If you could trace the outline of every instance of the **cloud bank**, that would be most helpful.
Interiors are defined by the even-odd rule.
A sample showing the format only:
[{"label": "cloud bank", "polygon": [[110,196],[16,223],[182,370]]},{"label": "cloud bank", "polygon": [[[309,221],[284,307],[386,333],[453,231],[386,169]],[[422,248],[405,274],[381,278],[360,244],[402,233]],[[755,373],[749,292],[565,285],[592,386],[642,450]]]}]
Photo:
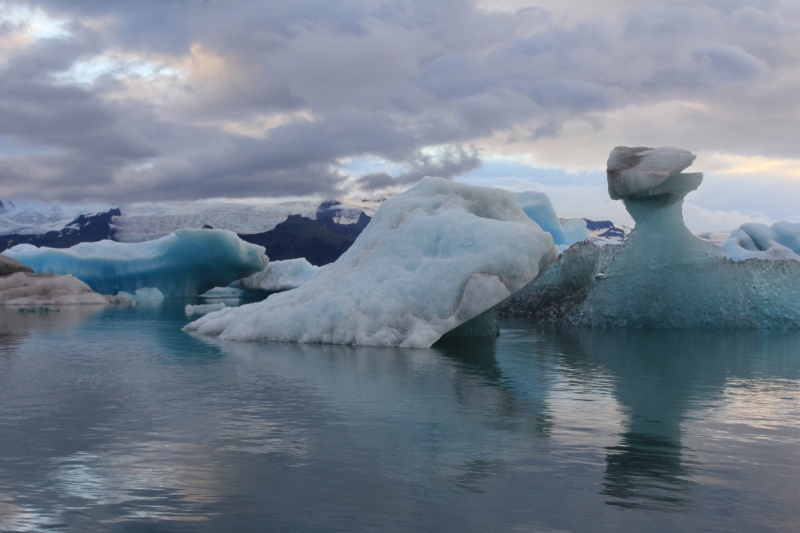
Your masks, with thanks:
[{"label": "cloud bank", "polygon": [[[234,2],[179,0],[121,1],[11,0],[0,7],[0,196],[81,201],[126,201],[223,197],[333,195],[406,187],[426,175],[457,176],[480,167],[483,160],[497,156],[522,156],[535,165],[576,169],[600,169],[613,145],[679,145],[700,154],[716,154],[717,160],[783,160],[795,173],[800,109],[796,84],[800,71],[800,5],[781,1],[609,2],[602,11],[592,2],[498,2],[383,0]],[[400,171],[350,175],[347,162],[365,156],[397,165]]]}]

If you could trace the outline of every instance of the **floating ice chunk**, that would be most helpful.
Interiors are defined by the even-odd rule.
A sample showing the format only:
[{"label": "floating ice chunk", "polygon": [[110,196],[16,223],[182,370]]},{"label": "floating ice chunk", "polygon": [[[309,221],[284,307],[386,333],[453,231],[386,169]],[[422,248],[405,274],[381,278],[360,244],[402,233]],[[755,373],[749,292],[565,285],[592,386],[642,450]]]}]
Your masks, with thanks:
[{"label": "floating ice chunk", "polygon": [[[691,234],[684,224],[681,210],[684,196],[702,183],[702,174],[685,174],[678,172],[651,189],[624,197],[625,206],[636,222],[636,226],[622,245],[599,248],[587,242],[570,248],[536,280],[498,306],[498,313],[507,316],[526,316],[578,325],[609,327],[685,328],[800,328],[800,262],[751,259],[739,263],[728,260],[723,249]],[[759,253],[760,246],[773,251],[779,238],[777,230],[752,225],[737,234],[736,253]],[[789,244],[796,233],[791,226],[780,224],[780,238]],[[613,184],[609,169],[609,188]]]},{"label": "floating ice chunk", "polygon": [[310,279],[320,271],[320,267],[313,265],[303,258],[270,262],[265,269],[251,276],[233,282],[229,287],[253,291],[278,292],[293,289]]},{"label": "floating ice chunk", "polygon": [[672,176],[679,173],[690,166],[696,157],[691,152],[677,148],[669,147],[656,148],[636,147],[632,148],[622,146],[612,149],[607,162],[607,176],[609,193],[612,199],[621,199],[634,194],[641,194],[659,186]]},{"label": "floating ice chunk", "polygon": [[794,223],[783,221],[774,223],[771,227],[757,223],[748,223],[733,231],[728,239],[721,245],[729,259],[736,261],[742,261],[753,258],[771,260],[789,260],[800,261],[800,223]]},{"label": "floating ice chunk", "polygon": [[133,307],[138,305],[138,300],[130,299],[121,294],[116,295],[104,295],[104,297],[109,304],[122,307],[129,306]]},{"label": "floating ice chunk", "polygon": [[10,306],[33,306],[86,304],[107,305],[106,299],[101,295],[93,291],[83,282],[69,275],[59,276],[48,274],[33,274],[25,272],[18,272],[0,277],[0,304]]},{"label": "floating ice chunk", "polygon": [[36,248],[30,245],[18,245],[3,253],[42,273],[70,274],[82,280],[97,292],[110,295],[122,291],[130,293],[145,287],[155,287],[166,297],[195,296],[217,286],[223,286],[261,270],[267,265],[268,260],[264,254],[264,248],[242,241],[235,233],[225,230],[184,229],[153,241],[131,244],[119,243],[106,240],[92,243],[82,243],[67,249]]},{"label": "floating ice chunk", "polygon": [[151,287],[143,287],[145,288],[138,289],[132,293],[122,291],[117,294],[129,300],[133,300],[139,302],[159,302],[164,300],[164,295],[157,288]]},{"label": "floating ice chunk", "polygon": [[524,192],[513,194],[525,214],[535,222],[545,231],[551,234],[556,245],[570,244],[554,208],[547,195],[543,193],[535,191],[524,191]]},{"label": "floating ice chunk", "polygon": [[225,298],[223,299],[238,298],[246,296],[246,291],[231,287],[216,287],[200,295],[201,298],[210,299]]},{"label": "floating ice chunk", "polygon": [[296,289],[272,295],[262,302],[212,313],[186,326],[185,330],[237,340],[283,341],[414,347],[429,347],[445,333],[486,311],[531,280],[556,257],[553,239],[530,220],[507,191],[472,186],[437,178],[425,178],[413,188],[384,202],[366,228],[347,252]]},{"label": "floating ice chunk", "polygon": [[227,307],[225,303],[218,303],[214,304],[210,304],[188,305],[185,306],[185,313],[187,316],[196,315],[194,314],[201,315],[206,314],[212,312],[221,310]]}]

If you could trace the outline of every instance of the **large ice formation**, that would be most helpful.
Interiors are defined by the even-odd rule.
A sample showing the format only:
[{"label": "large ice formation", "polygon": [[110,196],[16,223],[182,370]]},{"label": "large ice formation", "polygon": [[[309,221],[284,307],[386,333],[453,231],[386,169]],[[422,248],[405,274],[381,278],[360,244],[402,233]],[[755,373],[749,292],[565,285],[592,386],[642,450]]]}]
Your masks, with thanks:
[{"label": "large ice formation", "polygon": [[581,219],[568,219],[562,224],[548,196],[542,192],[532,191],[526,191],[514,194],[514,196],[525,214],[553,237],[554,243],[558,246],[570,245],[588,238],[588,232],[585,220]]},{"label": "large ice formation", "polygon": [[156,288],[167,297],[184,296],[195,296],[217,286],[225,286],[233,281],[250,275],[263,269],[268,261],[263,248],[243,241],[233,232],[225,230],[182,229],[154,241],[131,244],[120,243],[106,240],[93,243],[82,243],[67,249],[37,248],[30,245],[18,245],[3,253],[42,273],[70,274],[80,279],[96,291],[105,294],[115,294],[121,291],[132,293],[143,288]]},{"label": "large ice formation", "polygon": [[748,223],[733,231],[730,236],[721,246],[726,252],[728,258],[737,261],[741,261],[754,258],[772,260],[791,260],[800,261],[800,223],[781,221],[774,224],[770,227],[757,223]]},{"label": "large ice formation", "polygon": [[536,280],[497,307],[500,315],[525,316],[580,325],[612,327],[699,328],[709,327],[762,328],[771,327],[800,328],[800,263],[793,261],[766,261],[758,259],[736,262],[726,259],[724,250],[691,234],[683,223],[682,206],[684,196],[699,187],[703,175],[681,173],[695,157],[691,153],[672,148],[656,149],[618,147],[609,156],[608,181],[611,196],[621,198],[637,225],[622,245],[600,248],[590,243],[580,243],[567,251]]},{"label": "large ice formation", "polygon": [[303,258],[270,262],[265,269],[250,276],[231,283],[229,287],[251,291],[278,292],[294,289],[310,279],[320,271],[320,267],[313,265]]},{"label": "large ice formation", "polygon": [[445,333],[486,311],[529,282],[557,256],[553,240],[527,217],[509,192],[472,186],[437,178],[426,178],[411,189],[384,202],[370,223],[347,252],[296,289],[272,295],[264,301],[207,315],[186,326],[185,330],[237,340],[284,341],[413,347],[429,347]]}]

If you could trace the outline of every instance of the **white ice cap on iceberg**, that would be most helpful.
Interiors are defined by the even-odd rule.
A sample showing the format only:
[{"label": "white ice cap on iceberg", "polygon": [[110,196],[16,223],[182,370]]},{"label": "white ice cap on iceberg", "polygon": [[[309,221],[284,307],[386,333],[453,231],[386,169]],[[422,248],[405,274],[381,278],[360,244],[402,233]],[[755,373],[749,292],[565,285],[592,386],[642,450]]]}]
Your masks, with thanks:
[{"label": "white ice cap on iceberg", "polygon": [[672,176],[679,173],[690,166],[697,156],[688,151],[673,147],[665,147],[655,148],[618,146],[611,151],[607,163],[607,175],[609,194],[611,198],[617,200],[658,187]]}]

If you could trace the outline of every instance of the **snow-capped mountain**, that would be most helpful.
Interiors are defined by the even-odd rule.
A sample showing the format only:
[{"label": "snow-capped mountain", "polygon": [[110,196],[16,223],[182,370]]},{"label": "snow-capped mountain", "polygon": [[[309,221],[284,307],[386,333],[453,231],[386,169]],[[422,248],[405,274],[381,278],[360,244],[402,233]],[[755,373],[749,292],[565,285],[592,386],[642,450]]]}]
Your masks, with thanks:
[{"label": "snow-capped mountain", "polygon": [[[240,234],[259,234],[270,230],[293,214],[312,219],[329,217],[339,224],[356,224],[362,213],[370,217],[385,198],[365,199],[343,198],[321,202],[312,200],[280,202],[256,201],[213,201],[141,203],[117,205],[88,204],[76,205],[26,201],[0,200],[0,238],[5,246],[11,240],[11,245],[23,242],[52,246],[65,236],[72,235],[69,246],[85,231],[84,227],[90,223],[93,240],[108,238],[122,242],[140,242],[156,239],[181,228],[201,228],[206,225],[219,229],[227,229]],[[98,228],[98,223],[107,227],[107,231]]]}]

